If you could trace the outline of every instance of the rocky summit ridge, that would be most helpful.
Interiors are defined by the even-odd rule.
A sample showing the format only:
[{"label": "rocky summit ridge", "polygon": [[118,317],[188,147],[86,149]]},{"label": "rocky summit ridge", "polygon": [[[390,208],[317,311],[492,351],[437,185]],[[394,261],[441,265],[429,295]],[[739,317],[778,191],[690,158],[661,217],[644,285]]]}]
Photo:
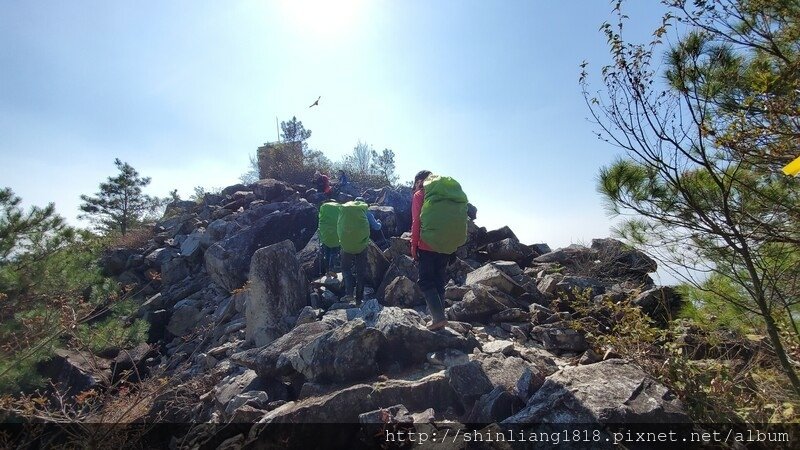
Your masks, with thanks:
[{"label": "rocky summit ridge", "polygon": [[[142,420],[259,424],[222,437],[238,444],[257,438],[266,423],[404,423],[413,426],[471,423],[552,423],[689,422],[683,406],[665,387],[613,352],[590,348],[583,331],[570,325],[571,317],[608,300],[630,302],[659,323],[675,314],[681,299],[671,288],[656,286],[649,276],[658,266],[648,256],[613,239],[594,239],[589,246],[574,245],[552,251],[546,243],[524,245],[508,227],[490,231],[473,223],[478,209],[471,206],[467,241],[449,266],[445,301],[449,327],[436,332],[427,331],[425,301],[416,283],[419,274],[409,252],[411,193],[408,188],[359,189],[352,185],[337,195],[340,202],[362,195],[382,225],[388,244],[384,251],[372,242],[368,252],[368,296],[360,307],[344,301],[342,276],[318,276],[317,210],[324,197],[313,189],[265,178],[252,185],[235,185],[195,201],[173,201],[155,226],[152,238],[141,248],[108,249],[102,260],[103,270],[124,284],[136,286],[146,298],[132,318],[143,318],[150,323],[148,342],[89,368],[80,352],[61,352],[61,379],[77,391],[109,382],[121,368],[135,370],[142,379],[157,371],[177,380],[159,394]],[[172,408],[178,395],[192,399],[188,408]]]}]

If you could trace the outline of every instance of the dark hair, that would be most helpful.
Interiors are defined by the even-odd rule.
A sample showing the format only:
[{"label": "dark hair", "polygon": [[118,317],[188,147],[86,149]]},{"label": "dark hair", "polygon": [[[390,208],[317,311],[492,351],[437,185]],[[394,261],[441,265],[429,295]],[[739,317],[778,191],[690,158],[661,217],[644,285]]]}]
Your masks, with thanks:
[{"label": "dark hair", "polygon": [[423,180],[428,177],[431,173],[431,171],[425,170],[421,170],[416,174],[414,179],[414,183],[418,182],[419,180]]}]

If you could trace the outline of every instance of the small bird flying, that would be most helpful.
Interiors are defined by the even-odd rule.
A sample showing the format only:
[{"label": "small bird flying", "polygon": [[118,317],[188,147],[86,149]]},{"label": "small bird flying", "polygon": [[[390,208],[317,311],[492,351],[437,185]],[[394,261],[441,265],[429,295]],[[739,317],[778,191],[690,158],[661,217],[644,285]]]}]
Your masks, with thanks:
[{"label": "small bird flying", "polygon": [[309,108],[316,106],[320,105],[319,104],[319,101],[321,97],[322,96],[318,96],[318,98],[314,103],[309,106]]}]

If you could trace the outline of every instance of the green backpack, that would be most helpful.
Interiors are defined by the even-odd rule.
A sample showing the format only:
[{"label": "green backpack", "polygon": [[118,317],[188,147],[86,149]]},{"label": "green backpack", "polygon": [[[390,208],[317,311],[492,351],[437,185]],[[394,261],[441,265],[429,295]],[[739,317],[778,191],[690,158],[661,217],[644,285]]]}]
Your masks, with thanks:
[{"label": "green backpack", "polygon": [[352,254],[357,254],[363,251],[368,246],[370,239],[370,229],[368,220],[366,214],[368,207],[366,203],[359,201],[352,201],[341,205],[338,221],[337,231],[342,251]]},{"label": "green backpack", "polygon": [[421,239],[438,253],[451,254],[467,241],[467,218],[468,200],[459,183],[454,178],[435,175],[429,175],[424,183],[424,190],[425,194],[420,217],[421,225]]},{"label": "green backpack", "polygon": [[319,209],[319,239],[322,244],[330,248],[340,247],[339,238],[337,228],[338,221],[341,205],[334,202],[328,202],[322,204]]}]

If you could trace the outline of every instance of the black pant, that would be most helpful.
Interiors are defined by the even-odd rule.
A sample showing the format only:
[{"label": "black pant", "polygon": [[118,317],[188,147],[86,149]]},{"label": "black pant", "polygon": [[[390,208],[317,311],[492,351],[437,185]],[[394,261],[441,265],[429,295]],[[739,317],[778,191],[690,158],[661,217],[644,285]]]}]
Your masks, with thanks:
[{"label": "black pant", "polygon": [[447,266],[451,255],[418,249],[419,269],[419,280],[418,284],[422,291],[431,290],[435,291],[441,299],[444,299],[445,287],[448,280],[447,273]]},{"label": "black pant", "polygon": [[355,299],[360,302],[363,298],[364,288],[364,284],[366,276],[367,262],[367,253],[368,249],[364,249],[361,253],[355,254],[348,253],[342,250],[341,253],[341,266],[345,285],[346,295],[352,295],[355,293]]}]

